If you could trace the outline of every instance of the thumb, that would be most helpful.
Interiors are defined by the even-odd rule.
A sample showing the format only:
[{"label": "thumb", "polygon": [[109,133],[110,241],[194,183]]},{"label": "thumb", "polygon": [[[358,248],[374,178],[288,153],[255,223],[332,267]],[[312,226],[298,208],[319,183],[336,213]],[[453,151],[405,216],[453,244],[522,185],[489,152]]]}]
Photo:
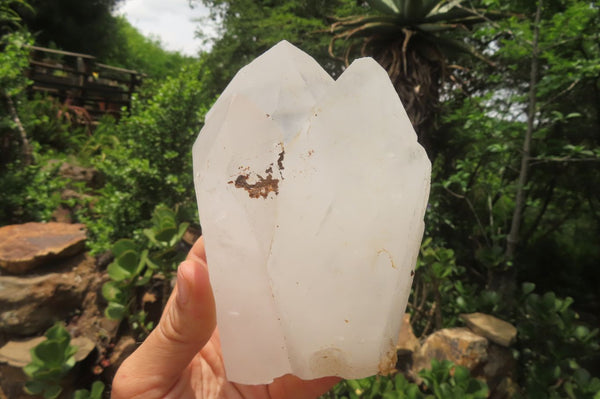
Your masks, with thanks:
[{"label": "thumb", "polygon": [[182,373],[194,357],[209,340],[216,326],[215,304],[208,276],[206,260],[198,258],[186,260],[179,265],[177,276],[177,283],[174,291],[168,301],[160,321],[157,326],[137,350],[123,363],[116,376],[114,381],[133,383],[137,384],[147,382],[156,388],[163,387],[167,390],[180,378]]}]

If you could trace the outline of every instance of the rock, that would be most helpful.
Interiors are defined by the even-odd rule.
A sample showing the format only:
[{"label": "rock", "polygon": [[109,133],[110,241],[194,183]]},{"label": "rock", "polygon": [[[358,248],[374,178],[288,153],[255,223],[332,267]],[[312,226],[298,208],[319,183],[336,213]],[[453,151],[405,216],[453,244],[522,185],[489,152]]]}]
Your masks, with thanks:
[{"label": "rock", "polygon": [[129,336],[123,336],[118,342],[115,346],[111,355],[110,356],[110,363],[118,367],[125,359],[135,351],[138,345],[133,337]]},{"label": "rock", "polygon": [[73,182],[84,182],[88,187],[93,188],[100,188],[104,184],[104,180],[102,175],[97,169],[93,168],[88,168],[70,164],[65,162],[59,167],[59,173],[61,176],[69,179]]},{"label": "rock", "polygon": [[109,357],[109,364],[106,370],[106,372],[110,378],[107,379],[112,380],[112,378],[123,361],[137,349],[138,345],[136,341],[133,337],[129,336],[122,336],[119,340],[114,347]]},{"label": "rock", "polygon": [[408,352],[412,353],[417,351],[420,345],[419,341],[414,334],[412,327],[410,323],[410,313],[405,313],[396,346],[397,351],[405,353]]},{"label": "rock", "polygon": [[43,332],[57,320],[63,320],[76,310],[81,308],[83,300],[92,281],[95,277],[95,263],[93,258],[85,254],[81,254],[47,268],[47,273],[43,275],[9,276],[0,276],[0,334],[20,336],[25,336]]},{"label": "rock", "polygon": [[95,348],[95,343],[90,339],[86,337],[76,337],[71,339],[71,345],[75,346],[77,347],[77,351],[74,356],[75,361],[78,362],[85,360]]},{"label": "rock", "polygon": [[516,397],[520,390],[520,388],[516,382],[510,377],[507,377],[502,379],[496,387],[490,389],[490,393],[488,399],[511,399]]},{"label": "rock", "polygon": [[410,322],[410,313],[405,313],[396,346],[397,355],[396,370],[405,374],[412,368],[412,359],[413,353],[417,351],[420,345],[419,341],[414,334]]},{"label": "rock", "polygon": [[437,331],[428,337],[413,358],[413,374],[417,375],[419,371],[425,368],[431,368],[431,362],[434,358],[440,361],[445,360],[452,361],[454,364],[463,366],[472,371],[484,365],[488,358],[488,343],[487,339],[476,334],[466,328],[451,328]]},{"label": "rock", "polygon": [[32,223],[0,227],[0,267],[8,272],[17,274],[24,273],[44,263],[58,259],[73,256],[83,251],[85,247],[86,233],[84,224],[46,223]]},{"label": "rock", "polygon": [[[209,112],[193,149],[195,185],[206,246],[211,266],[210,276],[215,295],[226,373],[231,381],[250,384],[266,383],[288,372],[304,379],[335,375],[345,378],[363,378],[395,367],[396,343],[406,305],[424,227],[423,219],[429,192],[431,166],[386,72],[371,58],[356,59],[335,82],[313,59],[287,42],[281,42],[239,71]],[[256,358],[270,359],[257,364]]]},{"label": "rock", "polygon": [[20,341],[10,341],[0,348],[0,363],[4,363],[14,367],[21,368],[31,362],[30,350],[47,339],[43,336],[39,336],[37,337],[31,338]]},{"label": "rock", "polygon": [[[31,362],[31,357],[30,350],[46,339],[45,335],[18,341],[10,341],[0,348],[0,363],[4,363],[14,367],[21,368],[25,366]],[[74,357],[76,362],[82,361],[94,350],[95,346],[94,342],[88,338],[84,337],[78,337],[71,339],[71,345],[78,347]]]},{"label": "rock", "polygon": [[508,388],[504,387],[503,381],[513,379],[517,364],[513,356],[511,350],[505,347],[493,343],[489,343],[487,360],[482,369],[480,375],[484,378],[487,383],[491,393],[490,397],[495,397],[500,398],[504,397],[511,398],[514,396],[506,394]]},{"label": "rock", "polygon": [[460,318],[465,321],[466,325],[474,332],[485,337],[501,346],[508,347],[516,340],[517,330],[513,325],[507,322],[490,315],[479,313],[472,313],[470,314],[461,314]]},{"label": "rock", "polygon": [[70,208],[63,204],[60,204],[53,212],[51,215],[51,221],[54,222],[63,223],[67,223],[69,224],[73,222],[73,215],[70,209]]}]

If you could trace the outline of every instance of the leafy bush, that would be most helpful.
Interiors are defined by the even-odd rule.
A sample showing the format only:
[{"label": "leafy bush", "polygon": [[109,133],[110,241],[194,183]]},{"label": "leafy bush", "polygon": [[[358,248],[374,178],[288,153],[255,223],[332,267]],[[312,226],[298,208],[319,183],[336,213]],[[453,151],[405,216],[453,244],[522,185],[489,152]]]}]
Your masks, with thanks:
[{"label": "leafy bush", "polygon": [[441,362],[433,358],[430,371],[429,369],[422,370],[419,374],[423,379],[428,390],[432,392],[434,397],[438,399],[485,399],[488,395],[488,386],[483,382],[471,377],[469,370],[462,366],[455,366],[452,362],[445,360]]},{"label": "leafy bush", "polygon": [[167,79],[152,97],[144,101],[134,96],[131,115],[124,117],[117,123],[105,119],[95,132],[94,139],[111,145],[96,148],[93,165],[102,172],[106,179],[106,186],[99,191],[100,197],[95,206],[95,214],[85,217],[93,239],[92,249],[96,252],[106,249],[110,243],[121,237],[131,237],[149,218],[156,205],[161,203],[171,207],[179,206],[191,214],[195,213],[191,148],[202,124],[203,118],[209,104],[203,90],[207,72],[200,63],[183,70],[177,77]]},{"label": "leafy bush", "polygon": [[[522,295],[517,327],[519,336],[521,375],[525,378],[521,383],[528,395],[538,395],[547,397],[592,398],[596,399],[600,382],[597,378],[592,379],[587,371],[581,367],[580,362],[593,355],[600,348],[597,341],[598,329],[591,330],[579,320],[579,316],[571,307],[574,301],[570,298],[558,298],[552,291],[541,295],[534,293],[535,285],[531,283],[524,283],[522,289]],[[540,340],[540,331],[544,333]]]},{"label": "leafy bush", "polygon": [[146,240],[140,245],[129,239],[121,239],[112,246],[112,251],[116,259],[107,268],[108,274],[111,280],[105,283],[102,288],[102,294],[108,302],[108,306],[105,311],[105,315],[112,319],[119,320],[128,316],[134,330],[141,329],[143,333],[148,333],[153,327],[153,323],[146,321],[146,315],[141,309],[138,313],[134,302],[136,287],[145,285],[158,273],[165,275],[168,280],[176,269],[178,264],[185,258],[185,253],[176,249],[188,226],[188,223],[177,223],[177,216],[175,212],[165,206],[158,206],[155,210],[152,217],[152,227],[144,230]]},{"label": "leafy bush", "polygon": [[472,377],[468,369],[462,366],[455,365],[449,361],[438,361],[433,358],[430,369],[425,369],[419,372],[419,376],[424,380],[424,384],[421,388],[415,383],[409,382],[403,374],[399,373],[393,376],[385,377],[378,376],[355,380],[348,380],[340,382],[327,394],[323,395],[322,399],[328,398],[349,399],[365,398],[406,399],[481,399],[487,398],[488,388],[485,383]]},{"label": "leafy bush", "polygon": [[7,164],[5,168],[0,174],[0,191],[2,195],[0,199],[0,225],[33,221],[49,221],[53,211],[63,202],[59,193],[69,185],[69,180],[58,175],[59,164],[42,166],[43,162],[23,167],[20,162]]},{"label": "leafy bush", "polygon": [[69,372],[75,364],[74,354],[76,353],[77,347],[70,345],[71,337],[62,324],[57,323],[45,333],[47,339],[31,349],[31,355],[32,361],[22,369],[30,379],[25,386],[26,392],[33,395],[43,394],[43,397],[47,399],[54,399],[61,393],[62,389],[60,382]]}]

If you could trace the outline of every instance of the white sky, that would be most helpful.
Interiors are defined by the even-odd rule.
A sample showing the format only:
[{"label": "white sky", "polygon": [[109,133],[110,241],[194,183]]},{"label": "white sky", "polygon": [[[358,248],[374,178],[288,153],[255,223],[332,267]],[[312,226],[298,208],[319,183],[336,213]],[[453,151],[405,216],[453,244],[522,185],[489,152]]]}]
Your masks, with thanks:
[{"label": "white sky", "polygon": [[137,28],[142,34],[159,38],[166,50],[178,51],[187,55],[196,55],[203,45],[202,40],[196,37],[195,31],[200,28],[201,23],[192,19],[208,16],[208,10],[198,1],[194,3],[194,8],[189,8],[189,0],[124,0],[117,10],[117,14],[125,16],[131,24]]}]

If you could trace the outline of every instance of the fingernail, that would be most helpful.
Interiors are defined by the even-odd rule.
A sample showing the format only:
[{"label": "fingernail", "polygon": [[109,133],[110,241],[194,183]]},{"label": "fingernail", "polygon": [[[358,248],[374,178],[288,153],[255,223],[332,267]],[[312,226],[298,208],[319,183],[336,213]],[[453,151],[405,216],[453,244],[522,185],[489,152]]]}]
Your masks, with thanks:
[{"label": "fingernail", "polygon": [[177,291],[177,296],[176,298],[180,305],[184,305],[188,302],[189,298],[189,283],[186,279],[183,273],[182,269],[184,265],[183,263],[178,267],[177,278],[177,283],[176,287]]}]

